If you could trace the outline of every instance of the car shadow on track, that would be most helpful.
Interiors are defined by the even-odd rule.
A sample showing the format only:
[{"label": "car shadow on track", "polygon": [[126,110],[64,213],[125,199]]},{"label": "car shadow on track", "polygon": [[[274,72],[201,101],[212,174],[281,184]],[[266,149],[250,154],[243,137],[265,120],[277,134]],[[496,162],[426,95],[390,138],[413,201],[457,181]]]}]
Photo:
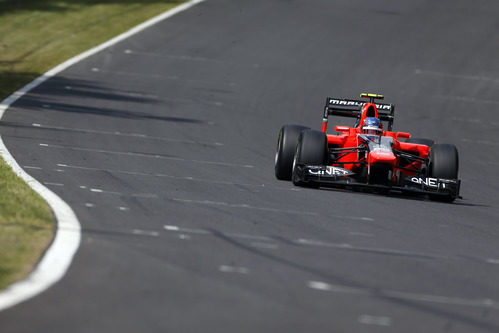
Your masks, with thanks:
[{"label": "car shadow on track", "polygon": [[475,203],[470,202],[466,199],[461,198],[451,203],[433,200],[430,200],[427,195],[407,194],[394,192],[386,193],[381,193],[373,191],[363,191],[340,188],[322,187],[318,190],[328,191],[349,193],[359,195],[381,197],[379,196],[387,197],[395,199],[404,200],[410,200],[424,202],[424,201],[429,202],[436,204],[449,205],[453,205],[475,207],[491,207],[490,205]]}]

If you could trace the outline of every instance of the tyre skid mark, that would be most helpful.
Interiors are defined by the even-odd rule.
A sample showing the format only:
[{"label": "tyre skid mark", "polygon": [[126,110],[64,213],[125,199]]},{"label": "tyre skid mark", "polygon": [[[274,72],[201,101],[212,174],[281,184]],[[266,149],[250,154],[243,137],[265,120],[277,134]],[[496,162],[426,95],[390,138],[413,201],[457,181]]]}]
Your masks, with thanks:
[{"label": "tyre skid mark", "polygon": [[34,123],[31,125],[36,128],[44,129],[49,130],[55,130],[71,132],[87,134],[94,134],[114,136],[127,137],[150,140],[154,140],[177,143],[186,144],[190,144],[204,146],[214,146],[219,147],[225,144],[218,142],[207,142],[203,141],[187,140],[171,138],[154,136],[138,133],[131,133],[116,131],[109,131],[88,129],[82,128],[78,128],[58,126],[51,126]]},{"label": "tyre skid mark", "polygon": [[113,155],[127,156],[145,158],[160,159],[184,162],[204,164],[224,166],[228,167],[249,168],[254,168],[254,165],[244,164],[239,164],[224,162],[201,160],[192,159],[170,156],[158,154],[150,153],[128,152],[108,150],[104,149],[92,148],[88,148],[72,146],[68,146],[58,145],[43,143],[39,143],[39,146],[44,147],[55,149],[63,149],[75,151],[80,151],[92,153],[99,153]]},{"label": "tyre skid mark", "polygon": [[212,180],[204,178],[198,178],[190,176],[177,176],[159,173],[150,173],[135,171],[129,171],[116,169],[102,168],[87,167],[81,166],[71,165],[59,163],[57,166],[63,168],[74,169],[88,171],[104,172],[115,173],[119,173],[128,175],[150,177],[167,178],[171,179],[188,181],[209,183],[214,184],[236,186],[251,187],[255,187],[265,189],[277,190],[294,191],[298,191],[300,190],[293,187],[289,188],[263,184],[241,183],[234,182],[228,181],[216,180]]}]

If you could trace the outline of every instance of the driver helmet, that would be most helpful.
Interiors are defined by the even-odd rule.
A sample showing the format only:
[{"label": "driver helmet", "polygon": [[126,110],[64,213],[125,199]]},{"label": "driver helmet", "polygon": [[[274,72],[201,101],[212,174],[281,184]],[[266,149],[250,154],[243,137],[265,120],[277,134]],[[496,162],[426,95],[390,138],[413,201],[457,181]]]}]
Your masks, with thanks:
[{"label": "driver helmet", "polygon": [[364,119],[362,129],[362,133],[369,135],[381,135],[382,133],[382,128],[381,123],[379,119],[375,117],[368,117]]}]

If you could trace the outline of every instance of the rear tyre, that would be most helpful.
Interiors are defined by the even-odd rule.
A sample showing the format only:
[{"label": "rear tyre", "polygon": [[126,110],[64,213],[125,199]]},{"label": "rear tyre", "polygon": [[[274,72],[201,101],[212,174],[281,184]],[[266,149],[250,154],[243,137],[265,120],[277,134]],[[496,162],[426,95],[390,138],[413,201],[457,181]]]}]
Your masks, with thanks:
[{"label": "rear tyre", "polygon": [[[457,148],[451,144],[435,144],[430,148],[429,167],[429,171],[430,177],[436,178],[453,179],[458,179],[458,169],[459,165]],[[450,202],[454,201],[455,197],[451,196],[444,196],[430,195],[431,200]]]},{"label": "rear tyre", "polygon": [[276,153],[275,158],[275,174],[277,179],[284,180],[291,180],[292,174],[293,159],[296,148],[298,138],[301,132],[302,131],[309,128],[303,126],[297,125],[285,125],[280,129],[278,140]]},{"label": "rear tyre", "polygon": [[435,143],[435,141],[431,139],[423,138],[410,138],[406,140],[407,143],[411,143],[425,145],[430,147],[434,145]]},{"label": "rear tyre", "polygon": [[327,162],[327,138],[326,134],[320,131],[312,130],[308,129],[301,132],[297,144],[293,162],[292,178],[294,185],[309,187],[318,187],[320,184],[305,181],[299,177],[298,164],[315,165],[325,165]]}]

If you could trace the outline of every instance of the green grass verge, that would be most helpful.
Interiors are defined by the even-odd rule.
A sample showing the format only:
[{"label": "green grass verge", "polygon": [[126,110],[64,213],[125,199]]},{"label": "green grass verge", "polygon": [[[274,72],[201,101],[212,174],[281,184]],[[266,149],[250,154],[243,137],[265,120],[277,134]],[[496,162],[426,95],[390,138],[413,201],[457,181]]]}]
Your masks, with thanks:
[{"label": "green grass verge", "polygon": [[[0,0],[0,100],[1,100],[42,74],[64,61],[127,30],[132,27],[185,1],[181,0],[160,1],[146,0],[114,0],[91,1],[79,0],[63,1],[41,0]],[[45,202],[11,171],[4,161],[0,159],[0,290],[29,273],[52,240],[55,224],[52,212]]]},{"label": "green grass verge", "polygon": [[53,236],[54,224],[52,212],[44,200],[40,197],[15,175],[10,168],[2,160],[0,167],[0,289],[26,275],[30,271],[50,242]]}]

